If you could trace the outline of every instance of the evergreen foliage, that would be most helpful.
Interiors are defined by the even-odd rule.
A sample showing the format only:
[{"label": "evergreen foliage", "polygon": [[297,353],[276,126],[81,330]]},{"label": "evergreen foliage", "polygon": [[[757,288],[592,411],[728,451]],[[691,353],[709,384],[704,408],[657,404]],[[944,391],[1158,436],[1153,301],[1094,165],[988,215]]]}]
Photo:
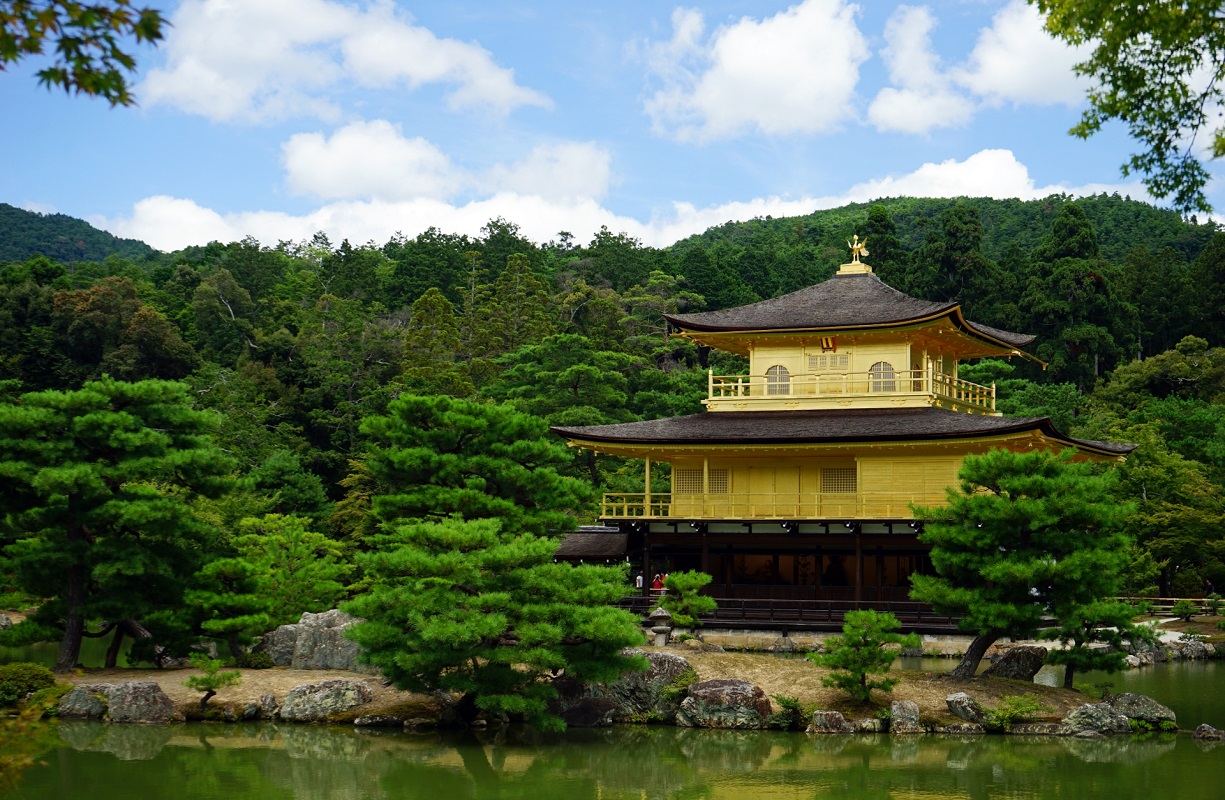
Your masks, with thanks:
[{"label": "evergreen foliage", "polygon": [[706,573],[695,571],[678,571],[668,574],[665,584],[667,591],[660,599],[660,605],[671,614],[675,624],[681,627],[694,627],[702,625],[699,616],[711,613],[717,609],[716,599],[701,593],[702,589],[711,583],[713,577]]},{"label": "evergreen foliage", "polygon": [[82,636],[89,619],[125,620],[179,604],[186,578],[195,572],[214,531],[197,520],[184,499],[194,493],[215,495],[228,488],[227,474],[232,465],[207,437],[217,422],[212,415],[191,410],[185,385],[151,379],[130,384],[104,377],[75,391],[27,393],[0,405],[0,475],[6,486],[0,504],[5,521],[6,555],[18,586],[35,596],[49,598],[35,617],[40,621],[62,620],[63,638],[55,669],[63,672],[75,666]]},{"label": "evergreen foliage", "polygon": [[510,527],[494,519],[451,519],[434,522],[404,520],[387,524],[385,533],[374,538],[374,550],[359,557],[359,564],[374,582],[370,592],[348,603],[346,610],[365,619],[350,635],[363,647],[364,659],[378,667],[399,688],[422,692],[443,691],[461,694],[456,711],[469,723],[481,712],[494,716],[505,714],[549,730],[565,727],[548,706],[557,695],[551,679],[561,675],[583,682],[612,680],[627,670],[646,667],[643,659],[621,654],[624,648],[641,643],[642,633],[634,616],[611,605],[625,594],[625,569],[552,562],[558,542]]},{"label": "evergreen foliage", "polygon": [[872,678],[887,673],[899,653],[899,648],[916,648],[920,646],[919,636],[913,633],[904,635],[897,633],[900,623],[892,613],[869,610],[852,610],[845,614],[842,634],[826,640],[823,653],[811,653],[806,657],[817,665],[832,670],[831,674],[822,678],[822,685],[842,690],[855,701],[864,704],[870,703],[872,690],[889,693],[899,680],[895,678]]},{"label": "evergreen foliage", "polygon": [[966,456],[959,474],[959,488],[949,487],[948,506],[916,509],[916,516],[926,522],[919,540],[932,546],[931,558],[936,575],[912,575],[912,598],[933,605],[939,612],[961,617],[960,628],[976,637],[953,674],[962,678],[972,677],[986,649],[1001,636],[1033,637],[1048,613],[1064,621],[1081,616],[1092,603],[1118,594],[1120,578],[1126,565],[1129,540],[1122,527],[1129,509],[1112,498],[1115,475],[1072,460],[1071,451],[1055,454],[1043,451],[1020,453],[995,449],[981,456]]}]

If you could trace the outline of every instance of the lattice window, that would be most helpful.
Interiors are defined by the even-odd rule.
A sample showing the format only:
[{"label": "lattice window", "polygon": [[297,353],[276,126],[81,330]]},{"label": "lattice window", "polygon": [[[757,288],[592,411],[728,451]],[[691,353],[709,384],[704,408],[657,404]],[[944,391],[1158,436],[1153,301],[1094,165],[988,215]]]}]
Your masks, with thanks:
[{"label": "lattice window", "polygon": [[821,355],[808,355],[808,370],[813,373],[832,372],[848,372],[850,367],[850,354],[825,354]]},{"label": "lattice window", "polygon": [[869,372],[872,392],[891,392],[896,391],[895,371],[893,367],[890,363],[881,361],[873,364]]},{"label": "lattice window", "polygon": [[[702,468],[674,468],[673,473],[673,494],[702,494],[703,483]],[[730,490],[730,474],[728,468],[709,468],[709,494],[727,494]]]},{"label": "lattice window", "polygon": [[767,395],[790,395],[790,377],[789,372],[786,367],[780,365],[776,365],[769,368],[766,373],[767,391]]},{"label": "lattice window", "polygon": [[856,467],[845,467],[831,468],[827,467],[821,469],[821,493],[855,493],[857,489],[857,482]]}]

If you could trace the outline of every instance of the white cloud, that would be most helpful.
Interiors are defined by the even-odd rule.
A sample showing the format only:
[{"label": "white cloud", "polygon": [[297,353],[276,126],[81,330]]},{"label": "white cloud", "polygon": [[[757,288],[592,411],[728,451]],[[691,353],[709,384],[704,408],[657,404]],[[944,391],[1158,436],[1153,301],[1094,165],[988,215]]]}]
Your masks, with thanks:
[{"label": "white cloud", "polygon": [[885,28],[886,47],[882,53],[893,86],[881,90],[868,108],[868,118],[878,130],[922,134],[941,127],[958,127],[969,121],[974,111],[974,103],[954,89],[947,75],[941,71],[938,55],[933,51],[930,33],[936,23],[929,10],[924,7],[899,6],[890,17]]},{"label": "white cloud", "polygon": [[385,1],[363,9],[329,0],[186,0],[171,18],[173,25],[162,49],[167,55],[167,66],[151,70],[137,92],[147,106],[166,104],[219,121],[257,121],[302,116],[336,119],[341,112],[333,95],[353,85],[383,88],[441,83],[452,87],[446,101],[451,108],[482,107],[504,114],[522,105],[551,106],[551,101],[540,92],[517,85],[512,71],[496,64],[490,53],[477,44],[442,38],[415,24]]},{"label": "white cloud", "polygon": [[395,126],[384,120],[354,123],[338,130],[329,139],[318,133],[302,133],[294,135],[282,145],[282,155],[286,173],[286,183],[293,192],[331,200],[371,197],[391,201],[419,198],[447,198],[458,192],[468,179],[453,166],[445,153],[421,137],[405,138]]},{"label": "white cloud", "polygon": [[525,161],[508,166],[496,166],[481,180],[487,190],[497,192],[505,191],[557,200],[581,198],[602,198],[606,192],[611,178],[611,155],[608,150],[592,142],[564,142],[536,147]]},{"label": "white cloud", "polygon": [[966,63],[953,73],[954,80],[990,102],[1040,105],[1059,104],[1076,105],[1083,100],[1088,81],[1073,74],[1073,66],[1088,57],[1091,48],[1085,46],[1074,48],[1052,37],[1044,30],[1042,16],[1036,8],[1022,0],[1013,0],[993,17],[992,27],[980,31],[975,47]]},{"label": "white cloud", "polygon": [[220,214],[187,199],[159,196],[139,201],[128,218],[90,220],[94,224],[120,236],[142,239],[158,249],[169,251],[214,240],[229,242],[251,235],[269,246],[281,240],[302,241],[323,229],[333,241],[385,242],[398,230],[411,237],[431,226],[445,231],[476,236],[489,220],[500,216],[517,224],[525,236],[539,243],[551,240],[560,230],[568,230],[584,241],[604,226],[631,234],[649,245],[663,246],[727,221],[764,216],[792,216],[885,197],[955,197],[962,196],[1031,199],[1062,193],[1081,196],[1116,191],[1142,200],[1147,197],[1140,184],[1066,186],[1058,185],[1037,186],[1026,167],[1009,150],[983,150],[962,160],[927,163],[908,174],[882,177],[856,184],[840,194],[798,198],[768,197],[699,208],[687,202],[674,202],[668,211],[643,221],[611,212],[593,198],[570,199],[506,192],[459,205],[425,197],[402,201],[348,200],[329,203],[304,216],[265,211]]},{"label": "white cloud", "polygon": [[536,146],[527,157],[518,163],[496,165],[482,172],[460,169],[439,147],[421,137],[406,138],[395,125],[383,120],[353,123],[339,129],[329,137],[321,133],[297,133],[282,145],[282,157],[286,172],[286,184],[293,193],[329,200],[370,200],[396,202],[419,199],[448,199],[467,191],[485,196],[505,192],[557,200],[598,199],[606,193],[611,177],[611,153],[593,142],[556,142]]},{"label": "white cloud", "polygon": [[841,0],[805,0],[766,20],[746,18],[718,29],[703,42],[704,25],[699,12],[682,9],[673,13],[673,38],[668,41],[648,44],[644,50],[648,68],[662,85],[644,104],[656,130],[683,140],[706,140],[735,137],[753,130],[770,136],[828,131],[854,116],[853,94],[859,75],[859,67],[868,57],[868,46],[854,19],[858,7]]}]

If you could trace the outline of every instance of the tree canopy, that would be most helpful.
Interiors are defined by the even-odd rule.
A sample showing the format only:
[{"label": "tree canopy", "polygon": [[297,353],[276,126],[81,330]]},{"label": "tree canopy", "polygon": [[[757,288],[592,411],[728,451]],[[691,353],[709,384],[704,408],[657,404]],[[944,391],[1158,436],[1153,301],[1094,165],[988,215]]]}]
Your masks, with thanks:
[{"label": "tree canopy", "polygon": [[1096,601],[1116,595],[1128,552],[1129,539],[1121,527],[1129,510],[1112,496],[1115,475],[1072,460],[1072,451],[1056,454],[1044,451],[1021,453],[996,449],[980,456],[966,456],[959,474],[959,487],[949,487],[947,506],[916,509],[916,514],[925,524],[919,540],[932,546],[931,557],[936,575],[912,575],[912,597],[960,619],[961,629],[976,636],[952,675],[963,678],[972,677],[986,649],[1001,636],[1033,637],[1047,614],[1068,616]]}]

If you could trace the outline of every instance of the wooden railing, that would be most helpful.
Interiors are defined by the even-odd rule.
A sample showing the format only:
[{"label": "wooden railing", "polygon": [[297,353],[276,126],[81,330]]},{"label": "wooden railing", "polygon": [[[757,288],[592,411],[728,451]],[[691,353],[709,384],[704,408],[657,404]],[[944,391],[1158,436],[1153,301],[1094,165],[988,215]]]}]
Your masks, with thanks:
[{"label": "wooden railing", "polygon": [[911,517],[910,504],[929,506],[942,504],[947,500],[942,492],[918,493],[876,491],[853,493],[732,493],[724,494],[612,493],[604,495],[601,514],[603,519],[765,519],[792,520],[817,519],[907,519]]},{"label": "wooden railing", "polygon": [[[714,612],[700,617],[703,626],[751,629],[775,629],[840,630],[847,611],[866,609],[892,612],[902,624],[903,630],[935,633],[957,631],[957,618],[936,613],[930,606],[912,601],[871,601],[817,600],[750,599],[717,598],[718,607]],[[632,596],[624,599],[620,605],[645,618],[658,603],[656,598]]]},{"label": "wooden railing", "polygon": [[735,375],[721,376],[708,372],[708,405],[727,401],[763,403],[791,399],[815,399],[835,401],[853,398],[894,398],[921,395],[944,400],[980,411],[995,411],[995,385],[988,387],[929,370],[904,370],[883,372],[798,374],[780,375]]}]

